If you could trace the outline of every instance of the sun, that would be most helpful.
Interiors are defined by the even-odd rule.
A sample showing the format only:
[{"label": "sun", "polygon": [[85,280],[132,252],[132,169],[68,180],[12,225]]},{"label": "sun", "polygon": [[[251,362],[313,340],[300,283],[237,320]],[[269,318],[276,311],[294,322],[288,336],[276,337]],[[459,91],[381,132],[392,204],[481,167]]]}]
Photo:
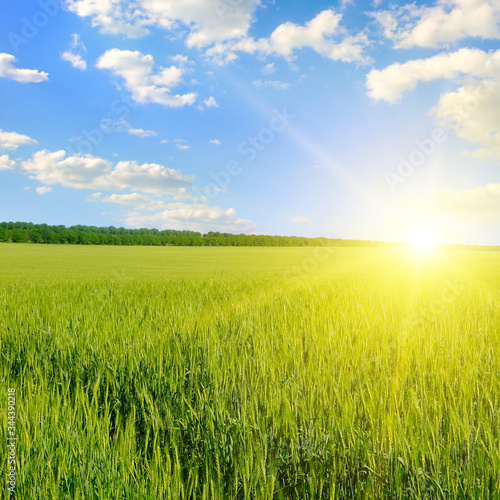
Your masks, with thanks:
[{"label": "sun", "polygon": [[411,236],[408,241],[414,251],[419,254],[428,254],[432,252],[435,248],[435,244],[431,234],[425,231],[418,231]]}]

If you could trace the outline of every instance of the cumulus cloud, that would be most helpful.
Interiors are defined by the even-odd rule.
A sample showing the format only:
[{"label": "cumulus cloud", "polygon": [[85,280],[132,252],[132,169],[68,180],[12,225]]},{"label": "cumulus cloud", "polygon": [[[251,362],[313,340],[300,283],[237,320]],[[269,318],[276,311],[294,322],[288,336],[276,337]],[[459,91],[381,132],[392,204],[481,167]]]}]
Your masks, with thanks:
[{"label": "cumulus cloud", "polygon": [[442,47],[466,38],[473,37],[487,39],[500,39],[500,5],[498,0],[440,0],[433,6],[418,6],[414,3],[397,7],[390,11],[383,11],[374,16],[382,24],[386,36],[394,41],[397,48],[425,47]]},{"label": "cumulus cloud", "polygon": [[480,147],[472,151],[467,151],[463,154],[476,159],[500,159],[500,124],[497,119],[500,114],[500,50],[487,52],[477,49],[464,48],[454,52],[441,54],[425,59],[412,60],[402,64],[393,64],[382,70],[372,70],[367,76],[366,84],[369,97],[375,100],[383,100],[393,103],[399,100],[405,93],[414,89],[419,82],[427,82],[438,79],[446,79],[457,83],[457,90],[441,94],[438,102],[431,112],[443,126],[453,129],[457,136]]},{"label": "cumulus cloud", "polygon": [[168,204],[161,199],[155,198],[134,192],[133,193],[117,194],[115,193],[105,197],[102,193],[98,192],[89,197],[88,201],[99,201],[103,203],[107,203],[131,207],[135,210],[143,212],[149,212],[162,210],[166,208]]},{"label": "cumulus cloud", "polygon": [[210,96],[208,99],[204,100],[204,103],[205,107],[209,108],[214,107],[220,107],[213,96]]},{"label": "cumulus cloud", "polygon": [[156,0],[67,0],[68,9],[81,17],[90,18],[93,26],[99,27],[102,32],[116,35],[120,34],[134,39],[146,35],[153,27],[172,32],[187,32],[186,43],[188,47],[204,50],[210,58],[221,64],[235,60],[237,52],[272,54],[292,59],[295,49],[310,48],[327,58],[347,62],[365,63],[369,59],[362,53],[368,41],[363,33],[351,37],[339,24],[343,15],[330,9],[324,11],[303,26],[288,22],[281,25],[268,38],[254,39],[248,36],[249,29],[255,17],[255,12],[262,0],[241,0],[237,2],[222,0],[191,0],[187,2],[163,2]]},{"label": "cumulus cloud", "polygon": [[87,64],[80,54],[74,53],[70,51],[65,52],[60,55],[62,59],[70,63],[74,68],[82,70],[86,70],[87,68]]},{"label": "cumulus cloud", "polygon": [[176,170],[165,167],[161,165],[152,163],[139,165],[136,161],[124,161],[118,163],[109,178],[113,184],[121,188],[130,188],[138,190],[145,193],[150,193],[160,195],[174,195],[191,185],[192,178],[185,176]]},{"label": "cumulus cloud", "polygon": [[474,150],[463,153],[472,158],[481,160],[492,159],[500,159],[500,124],[498,118],[500,114],[500,80],[493,81],[489,80],[472,80],[460,87],[455,91],[442,94],[437,105],[432,111],[442,125],[453,129],[456,135],[472,144],[481,146]]},{"label": "cumulus cloud", "polygon": [[323,11],[303,26],[288,22],[277,27],[268,38],[255,39],[250,37],[244,37],[238,40],[225,43],[216,44],[206,51],[207,55],[217,62],[222,63],[229,62],[237,58],[237,52],[256,53],[267,55],[281,56],[288,60],[293,60],[295,51],[304,48],[309,48],[329,59],[336,61],[364,63],[370,61],[363,53],[364,48],[368,41],[365,35],[361,33],[356,36],[351,36],[347,34],[345,29],[340,26],[341,14],[330,9]]},{"label": "cumulus cloud", "polygon": [[132,227],[157,227],[161,229],[189,229],[203,232],[212,231],[235,232],[250,232],[256,230],[256,224],[249,220],[239,218],[234,208],[226,209],[210,206],[203,202],[190,200],[189,202],[181,201],[167,202],[161,199],[138,193],[103,195],[99,192],[92,195],[88,200],[131,207],[131,211],[127,215],[125,220],[126,224]]},{"label": "cumulus cloud", "polygon": [[110,49],[101,56],[97,63],[97,68],[110,70],[114,74],[122,78],[126,88],[131,94],[133,100],[141,104],[152,103],[160,104],[166,107],[182,107],[186,105],[192,105],[196,100],[197,96],[194,92],[182,95],[171,95],[171,88],[177,86],[181,81],[184,70],[175,66],[167,68],[160,68],[158,72],[154,72],[155,61],[151,55],[145,55],[138,51],[133,51],[114,49]]},{"label": "cumulus cloud", "polygon": [[279,90],[288,90],[290,87],[290,83],[280,81],[276,80],[266,80],[256,79],[258,80],[253,80],[252,83],[255,87],[259,88],[266,87],[270,87]]},{"label": "cumulus cloud", "polygon": [[46,185],[59,185],[79,189],[92,189],[109,188],[110,184],[109,177],[112,170],[112,165],[106,160],[88,155],[86,156],[72,156],[66,157],[66,152],[62,150],[55,152],[51,152],[44,150],[35,153],[31,159],[21,162],[20,167],[30,178],[35,179]]},{"label": "cumulus cloud", "polygon": [[20,134],[13,132],[6,132],[0,129],[0,150],[13,150],[17,149],[21,145],[30,145],[37,144],[37,141],[25,135]]},{"label": "cumulus cloud", "polygon": [[403,203],[403,208],[409,208],[422,213],[447,216],[460,220],[488,222],[494,223],[500,221],[500,184],[490,184],[470,189],[458,190],[452,188],[448,188],[434,192],[424,198],[409,200]]},{"label": "cumulus cloud", "polygon": [[147,196],[138,193],[120,194],[114,194],[105,197],[101,197],[101,193],[97,193],[93,196],[103,202],[124,205],[136,205],[149,204],[152,200]]},{"label": "cumulus cloud", "polygon": [[46,81],[48,80],[48,73],[30,69],[22,69],[16,68],[13,63],[17,60],[14,56],[6,53],[0,53],[0,78],[10,79],[22,83],[36,83]]},{"label": "cumulus cloud", "polygon": [[174,62],[180,65],[191,64],[195,64],[194,62],[189,60],[187,56],[180,54],[178,54],[173,56],[172,55],[171,60]]},{"label": "cumulus cloud", "polygon": [[314,225],[314,224],[311,219],[305,216],[292,216],[294,217],[290,217],[291,222],[298,225],[303,225],[310,226]]},{"label": "cumulus cloud", "polygon": [[137,38],[145,35],[149,33],[147,26],[151,24],[144,12],[140,8],[138,1],[94,0],[68,0],[67,5],[68,9],[81,17],[89,17],[94,27],[99,27],[102,33],[117,35],[123,35],[130,38]]},{"label": "cumulus cloud", "polygon": [[185,139],[179,139],[179,138],[174,140],[176,146],[179,150],[184,151],[190,149],[190,147]]},{"label": "cumulus cloud", "polygon": [[403,64],[395,63],[381,70],[373,70],[368,73],[366,83],[369,97],[375,100],[385,100],[389,102],[395,102],[401,98],[403,94],[414,89],[419,82],[427,82],[438,79],[453,79],[465,75],[482,78],[494,77],[500,78],[500,50],[493,52],[485,52],[479,49],[472,49],[464,48],[455,52],[439,54],[430,58],[411,60]]},{"label": "cumulus cloud", "polygon": [[268,75],[273,73],[276,71],[275,67],[275,63],[267,63],[262,70],[262,73]]},{"label": "cumulus cloud", "polygon": [[156,132],[152,130],[146,130],[139,128],[134,128],[130,127],[127,132],[131,135],[134,135],[142,138],[156,136]]},{"label": "cumulus cloud", "polygon": [[375,11],[371,12],[368,12],[367,15],[376,21],[380,26],[385,37],[390,39],[394,39],[396,28],[397,30],[398,22],[396,15],[392,12],[388,11]]},{"label": "cumulus cloud", "polygon": [[[158,197],[154,197],[140,193],[135,192],[131,193],[116,193],[106,196],[99,192],[90,196],[88,201],[99,201],[101,202],[133,207],[134,210],[144,212],[156,212],[160,210],[164,210],[170,207],[172,202],[167,202],[164,198]],[[192,203],[196,198],[185,189],[183,188],[172,198],[177,201],[184,200],[188,200]]]},{"label": "cumulus cloud", "polygon": [[154,130],[147,130],[140,128],[135,128],[130,125],[125,119],[120,119],[110,123],[110,129],[117,132],[125,132],[131,135],[143,138],[149,137],[153,137],[157,135]]},{"label": "cumulus cloud", "polygon": [[152,163],[139,164],[134,161],[122,161],[113,166],[111,162],[91,155],[81,155],[67,156],[65,151],[50,152],[43,150],[35,153],[30,159],[16,163],[11,160],[5,155],[0,157],[0,169],[15,169],[27,175],[32,179],[37,180],[46,186],[58,185],[75,189],[86,189],[108,191],[116,189],[131,190],[162,196],[170,196],[182,198],[189,198],[187,190],[192,184],[192,177],[184,176],[180,171]]},{"label": "cumulus cloud", "polygon": [[[50,152],[43,150],[34,154],[30,160],[15,162],[6,155],[0,156],[0,170],[16,170],[43,184],[35,190],[40,195],[51,192],[55,185],[78,189],[100,190],[90,196],[88,201],[107,203],[131,207],[132,211],[126,215],[126,223],[133,227],[155,227],[179,229],[191,229],[204,232],[212,230],[228,232],[250,232],[256,229],[255,223],[249,220],[239,218],[235,210],[209,206],[204,198],[196,198],[192,193],[192,177],[185,176],[178,171],[156,164],[139,164],[134,161],[122,161],[113,166],[109,161],[89,155],[67,156],[65,151]],[[107,195],[102,192],[115,190],[132,191]],[[170,202],[165,201],[165,196],[170,197]]]},{"label": "cumulus cloud", "polygon": [[8,157],[8,155],[0,155],[0,171],[5,170],[12,170],[16,169],[17,165],[17,164]]},{"label": "cumulus cloud", "polygon": [[209,142],[217,146],[220,146],[222,144],[220,140],[216,139],[211,139],[213,140],[209,140]]},{"label": "cumulus cloud", "polygon": [[86,48],[85,44],[81,41],[78,34],[73,34],[71,40],[70,49],[61,54],[61,58],[66,61],[70,63],[74,68],[82,70],[87,70],[87,63],[83,58],[82,54],[86,52]]},{"label": "cumulus cloud", "polygon": [[190,203],[171,203],[166,209],[153,214],[144,213],[137,210],[130,212],[125,219],[127,225],[133,227],[157,227],[161,229],[189,229],[202,232],[213,231],[218,231],[234,233],[245,233],[254,232],[257,227],[253,221],[239,218],[236,211],[232,208],[227,209],[223,209],[219,207],[212,207],[204,204]]},{"label": "cumulus cloud", "polygon": [[70,11],[81,17],[90,18],[93,26],[99,27],[102,32],[115,35],[119,34],[131,38],[141,37],[149,33],[150,28],[155,27],[170,31],[178,29],[187,29],[188,33],[186,41],[188,47],[204,47],[213,43],[243,37],[248,31],[253,19],[253,15],[261,0],[240,0],[236,2],[229,2],[222,0],[209,1],[205,0],[191,0],[187,2],[164,2],[156,0],[68,0],[67,4]]}]

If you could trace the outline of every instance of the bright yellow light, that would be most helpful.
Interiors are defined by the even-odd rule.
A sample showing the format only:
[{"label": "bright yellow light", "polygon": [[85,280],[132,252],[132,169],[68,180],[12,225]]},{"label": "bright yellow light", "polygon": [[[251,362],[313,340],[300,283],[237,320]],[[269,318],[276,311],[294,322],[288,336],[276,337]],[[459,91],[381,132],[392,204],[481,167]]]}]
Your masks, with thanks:
[{"label": "bright yellow light", "polygon": [[414,234],[409,240],[409,242],[412,247],[414,251],[420,254],[427,254],[433,251],[435,245],[433,240],[429,232],[421,231]]}]

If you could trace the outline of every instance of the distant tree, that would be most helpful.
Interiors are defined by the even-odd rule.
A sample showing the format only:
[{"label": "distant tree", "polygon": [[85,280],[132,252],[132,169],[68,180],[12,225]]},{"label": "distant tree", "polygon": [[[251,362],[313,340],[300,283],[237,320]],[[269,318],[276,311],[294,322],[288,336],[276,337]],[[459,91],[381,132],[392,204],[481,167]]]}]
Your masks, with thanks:
[{"label": "distant tree", "polygon": [[11,239],[13,243],[22,243],[27,242],[27,240],[28,234],[26,230],[22,229],[13,229],[11,232]]},{"label": "distant tree", "polygon": [[137,229],[117,228],[113,226],[105,227],[78,225],[67,228],[62,225],[35,224],[26,222],[11,222],[0,222],[0,242],[25,242],[59,244],[101,245],[137,245],[160,246],[294,246],[334,246],[338,247],[355,246],[361,247],[380,246],[391,246],[398,245],[381,242],[318,238],[308,238],[293,236],[249,235],[214,231],[203,234],[194,231],[167,229],[163,230],[143,228]]}]

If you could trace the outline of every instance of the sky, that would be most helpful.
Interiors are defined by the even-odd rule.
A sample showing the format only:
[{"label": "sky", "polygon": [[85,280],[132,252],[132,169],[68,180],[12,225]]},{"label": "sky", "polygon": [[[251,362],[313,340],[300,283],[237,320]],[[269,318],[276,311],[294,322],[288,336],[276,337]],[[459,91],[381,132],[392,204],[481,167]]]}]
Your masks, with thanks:
[{"label": "sky", "polygon": [[0,21],[0,220],[40,223],[170,229],[399,241],[411,240],[421,235],[438,243],[500,245],[500,0],[444,0],[408,3],[379,0],[322,1],[288,0],[29,0],[2,3]]}]

